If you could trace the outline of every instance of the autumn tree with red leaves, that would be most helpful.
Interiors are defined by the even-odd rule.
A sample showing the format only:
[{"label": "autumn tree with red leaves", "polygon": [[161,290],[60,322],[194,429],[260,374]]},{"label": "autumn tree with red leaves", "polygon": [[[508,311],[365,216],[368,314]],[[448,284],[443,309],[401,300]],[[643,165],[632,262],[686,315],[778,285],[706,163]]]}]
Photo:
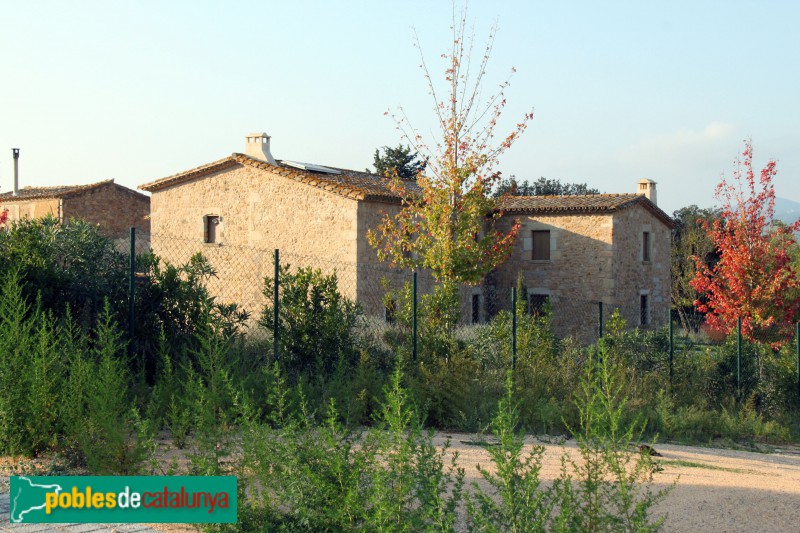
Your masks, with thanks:
[{"label": "autumn tree with red leaves", "polygon": [[800,230],[800,220],[790,225],[777,224],[773,219],[775,198],[773,179],[777,172],[776,161],[770,161],[757,177],[752,165],[753,148],[750,142],[746,142],[742,156],[735,161],[732,183],[724,179],[717,187],[715,195],[722,205],[721,218],[710,224],[704,220],[703,227],[719,252],[719,262],[710,266],[698,257],[693,257],[697,265],[697,272],[690,285],[705,296],[694,303],[697,309],[706,314],[707,323],[712,329],[728,334],[736,328],[738,319],[742,321],[742,333],[745,338],[779,348],[791,340],[795,321],[799,319],[800,306],[798,274],[791,262],[790,249],[796,246],[794,232]]},{"label": "autumn tree with red leaves", "polygon": [[447,98],[439,100],[439,91],[431,76],[417,38],[416,44],[422,58],[421,67],[435,103],[436,118],[443,137],[434,145],[428,145],[411,125],[403,110],[392,115],[405,141],[427,161],[427,167],[418,178],[416,188],[395,178],[393,188],[403,198],[401,211],[394,216],[386,214],[377,229],[368,233],[368,240],[377,251],[379,259],[401,267],[429,269],[437,280],[444,283],[479,283],[489,271],[506,259],[511,250],[518,232],[518,223],[508,233],[496,229],[493,223],[500,215],[500,200],[490,194],[501,177],[496,168],[499,156],[509,148],[525,129],[533,114],[528,112],[499,143],[495,139],[495,130],[506,103],[504,92],[509,85],[508,79],[500,85],[499,91],[487,99],[481,99],[481,88],[493,44],[495,29],[491,29],[483,55],[478,65],[472,65],[472,38],[466,35],[466,13],[454,11],[452,28],[453,43],[451,52],[442,56],[446,61],[445,75]]}]

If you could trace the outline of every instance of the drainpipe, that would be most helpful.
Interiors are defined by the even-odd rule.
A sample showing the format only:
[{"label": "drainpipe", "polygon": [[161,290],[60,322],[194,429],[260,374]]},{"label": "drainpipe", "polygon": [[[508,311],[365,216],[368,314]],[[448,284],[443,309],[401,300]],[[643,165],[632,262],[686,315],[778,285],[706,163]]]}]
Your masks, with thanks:
[{"label": "drainpipe", "polygon": [[18,196],[18,164],[20,149],[18,148],[12,148],[13,157],[14,161],[14,177],[13,192],[13,196]]}]

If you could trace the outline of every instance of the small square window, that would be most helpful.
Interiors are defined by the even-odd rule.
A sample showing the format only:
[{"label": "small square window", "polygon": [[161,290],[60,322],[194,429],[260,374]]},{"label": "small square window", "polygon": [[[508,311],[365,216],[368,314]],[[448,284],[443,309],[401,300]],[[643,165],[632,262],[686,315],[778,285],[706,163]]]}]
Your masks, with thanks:
[{"label": "small square window", "polygon": [[643,232],[642,237],[642,262],[651,262],[651,243],[650,232]]},{"label": "small square window", "polygon": [[528,310],[531,315],[536,316],[542,316],[550,300],[550,296],[547,294],[538,294],[534,293],[529,295],[529,303]]},{"label": "small square window", "polygon": [[206,215],[204,218],[204,243],[215,243],[219,242],[218,227],[220,223],[220,217],[213,215]]},{"label": "small square window", "polygon": [[550,230],[534,230],[532,233],[532,260],[537,261],[550,261]]}]

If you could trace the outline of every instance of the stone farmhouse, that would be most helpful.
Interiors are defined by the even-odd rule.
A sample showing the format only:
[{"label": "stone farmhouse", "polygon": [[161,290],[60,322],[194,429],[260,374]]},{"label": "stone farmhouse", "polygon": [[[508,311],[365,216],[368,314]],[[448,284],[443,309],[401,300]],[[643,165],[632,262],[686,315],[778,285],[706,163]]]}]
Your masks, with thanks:
[{"label": "stone farmhouse", "polygon": [[529,308],[535,311],[549,302],[553,308],[555,330],[571,334],[587,333],[584,324],[597,324],[599,319],[599,302],[603,304],[607,318],[616,307],[629,325],[658,326],[666,324],[670,305],[670,273],[671,231],[675,225],[667,214],[656,206],[656,182],[644,179],[638,185],[641,193],[568,196],[511,197],[503,203],[504,215],[500,221],[501,228],[507,231],[515,219],[520,221],[520,234],[510,257],[487,280],[488,288],[512,286],[519,272],[523,275]]},{"label": "stone farmhouse", "polygon": [[[342,293],[362,304],[368,316],[385,317],[384,293],[410,279],[410,274],[381,264],[366,238],[367,229],[376,227],[384,214],[395,214],[400,208],[400,200],[387,179],[368,173],[285,160],[276,160],[270,152],[270,137],[263,132],[246,136],[245,153],[236,153],[208,164],[139,186],[151,194],[151,243],[153,251],[165,260],[178,265],[200,250],[218,272],[210,287],[224,302],[237,302],[257,314],[262,304],[263,278],[273,273],[272,249],[279,249],[282,264],[314,266],[337,273]],[[484,322],[500,309],[510,307],[510,292],[520,272],[524,277],[530,309],[536,311],[549,301],[555,316],[567,309],[554,324],[562,333],[596,332],[598,302],[625,309],[629,323],[646,326],[664,323],[669,305],[671,218],[655,205],[655,183],[643,179],[638,193],[563,197],[515,197],[507,200],[499,223],[508,227],[518,218],[521,224],[520,236],[510,258],[487,277],[483,286],[463,288],[462,313],[465,322]],[[431,278],[421,274],[421,292],[430,287]]]},{"label": "stone farmhouse", "polygon": [[68,222],[71,218],[80,219],[99,226],[101,231],[110,238],[118,240],[128,239],[130,228],[134,227],[143,232],[149,232],[149,222],[150,198],[143,194],[115,183],[112,179],[86,185],[72,185],[45,187],[27,187],[0,194],[0,209],[8,209],[8,221],[16,221],[26,218],[40,218],[51,215],[61,222]]}]

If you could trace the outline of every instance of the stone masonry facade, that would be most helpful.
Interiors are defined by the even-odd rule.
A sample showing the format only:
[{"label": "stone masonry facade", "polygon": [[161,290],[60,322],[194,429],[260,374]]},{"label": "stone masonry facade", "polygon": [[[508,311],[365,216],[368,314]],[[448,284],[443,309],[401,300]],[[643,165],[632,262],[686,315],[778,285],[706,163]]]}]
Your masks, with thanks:
[{"label": "stone masonry facade", "polygon": [[[401,288],[403,282],[410,280],[410,273],[397,271],[378,261],[376,252],[366,241],[366,229],[375,227],[384,214],[397,212],[399,205],[390,202],[349,198],[335,192],[308,185],[268,169],[235,163],[177,184],[153,191],[151,207],[151,245],[154,253],[171,264],[183,264],[196,252],[202,252],[216,271],[217,276],[207,281],[209,289],[226,303],[238,303],[254,318],[260,316],[263,304],[264,278],[274,276],[273,250],[279,249],[281,265],[319,268],[326,273],[336,272],[341,293],[360,303],[367,315],[384,317],[383,294],[390,288]],[[219,217],[213,243],[208,242],[208,217]]]},{"label": "stone masonry facade", "polygon": [[148,233],[150,228],[149,214],[150,210],[150,198],[145,195],[108,180],[90,185],[43,187],[26,187],[19,190],[16,196],[9,192],[0,194],[0,208],[7,209],[9,221],[17,221],[26,218],[41,218],[49,215],[62,222],[67,222],[71,219],[80,219],[99,226],[102,233],[110,238],[121,241],[129,238],[130,227],[135,227],[138,231]]},{"label": "stone masonry facade", "polygon": [[[411,280],[411,272],[394,269],[378,261],[376,251],[367,243],[367,232],[377,227],[383,217],[399,211],[400,199],[383,178],[358,172],[319,167],[314,171],[268,157],[235,154],[215,162],[141,186],[151,193],[152,250],[164,260],[177,265],[187,262],[194,253],[202,252],[217,274],[207,282],[212,293],[225,303],[237,303],[257,319],[264,305],[264,278],[274,276],[273,250],[279,249],[282,265],[317,267],[327,273],[336,272],[342,294],[360,303],[370,320],[383,320],[385,309],[384,294]],[[498,229],[508,231],[515,220],[521,222],[519,237],[508,260],[491,273],[481,286],[462,289],[462,317],[465,324],[474,320],[473,303],[479,302],[478,321],[484,322],[503,309],[510,309],[510,289],[521,274],[528,292],[521,298],[546,298],[553,311],[553,323],[559,335],[574,335],[587,342],[596,338],[599,302],[603,304],[607,317],[617,307],[630,325],[650,327],[665,323],[669,302],[669,257],[672,221],[647,198],[633,194],[574,197],[515,197],[503,210],[504,215],[497,221]],[[534,233],[549,231],[548,259],[534,260],[534,245]],[[419,293],[430,292],[434,282],[428,273],[419,274]]]},{"label": "stone masonry facade", "polygon": [[[612,213],[558,214],[543,214],[535,213],[504,216],[499,222],[500,230],[509,231],[514,220],[520,221],[519,237],[508,259],[487,278],[482,291],[488,295],[507,295],[521,274],[527,293],[524,298],[547,297],[553,312],[553,324],[558,334],[575,336],[587,342],[597,338],[599,317],[599,302],[603,304],[605,321],[616,308],[630,326],[658,327],[665,324],[669,307],[671,226],[655,216],[640,203]],[[533,260],[533,231],[549,231],[550,260]],[[510,309],[509,299],[505,296],[492,305],[497,309]],[[649,253],[642,252],[645,241],[649,247]]]}]

